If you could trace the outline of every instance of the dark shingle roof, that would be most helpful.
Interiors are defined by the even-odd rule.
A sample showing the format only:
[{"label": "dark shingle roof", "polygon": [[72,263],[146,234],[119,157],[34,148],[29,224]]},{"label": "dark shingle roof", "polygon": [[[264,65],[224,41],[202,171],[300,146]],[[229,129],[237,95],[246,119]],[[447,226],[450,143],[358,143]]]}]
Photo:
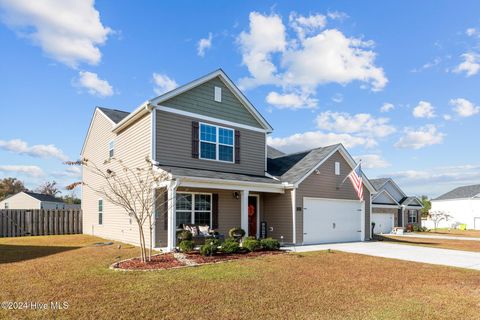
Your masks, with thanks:
[{"label": "dark shingle roof", "polygon": [[24,193],[25,193],[30,196],[35,198],[36,199],[43,202],[57,202],[61,203],[65,202],[63,200],[50,195],[48,195],[37,193],[24,191]]},{"label": "dark shingle roof", "polygon": [[459,187],[452,190],[432,200],[445,200],[450,199],[467,198],[471,198],[479,194],[480,194],[480,184],[476,184],[478,185],[472,185]]},{"label": "dark shingle roof", "polygon": [[285,153],[279,150],[267,145],[267,158],[273,158],[271,159],[278,157],[286,155]]},{"label": "dark shingle roof", "polygon": [[267,172],[273,176],[278,177],[283,182],[295,183],[298,181],[323,160],[334,150],[340,145],[338,144],[319,148],[301,152],[282,156],[271,159],[267,159]]},{"label": "dark shingle roof", "polygon": [[160,165],[159,167],[175,176],[180,176],[195,177],[217,179],[229,180],[244,181],[252,182],[271,183],[276,183],[280,184],[281,182],[272,178],[267,177],[263,176],[241,174],[228,172],[209,170],[194,169],[185,167],[167,166]]},{"label": "dark shingle roof", "polygon": [[129,115],[129,112],[121,111],[119,110],[106,108],[102,107],[98,107],[101,111],[115,123],[117,124],[127,116]]},{"label": "dark shingle roof", "polygon": [[423,205],[413,204],[409,203],[413,200],[417,200],[420,201],[417,197],[407,196],[409,197],[405,197],[401,200],[400,200],[399,204],[407,204],[411,206],[421,206]]},{"label": "dark shingle roof", "polygon": [[379,189],[389,180],[391,179],[389,178],[379,178],[377,179],[370,179],[370,181],[377,191],[381,191]]}]

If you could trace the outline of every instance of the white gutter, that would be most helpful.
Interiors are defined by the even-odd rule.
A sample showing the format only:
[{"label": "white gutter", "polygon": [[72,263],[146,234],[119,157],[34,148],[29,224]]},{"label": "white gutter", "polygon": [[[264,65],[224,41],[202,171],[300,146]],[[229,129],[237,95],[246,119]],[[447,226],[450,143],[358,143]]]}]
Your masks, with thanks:
[{"label": "white gutter", "polygon": [[116,133],[132,121],[136,120],[137,119],[153,109],[153,107],[150,103],[150,100],[148,100],[143,103],[136,109],[118,123],[112,130],[112,132]]}]

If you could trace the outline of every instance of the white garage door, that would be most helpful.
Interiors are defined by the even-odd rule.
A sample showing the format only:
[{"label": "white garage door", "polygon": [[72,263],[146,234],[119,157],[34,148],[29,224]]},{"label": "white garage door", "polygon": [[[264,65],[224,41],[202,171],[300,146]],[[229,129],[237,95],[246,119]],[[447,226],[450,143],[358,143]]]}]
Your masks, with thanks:
[{"label": "white garage door", "polygon": [[390,213],[372,213],[371,218],[373,223],[374,222],[375,222],[375,226],[374,231],[375,234],[384,234],[391,233],[392,230],[394,226],[394,214]]},{"label": "white garage door", "polygon": [[360,201],[331,199],[308,198],[304,198],[304,218],[303,222],[304,240],[304,244],[309,244],[335,242],[360,241],[362,236],[362,225],[363,206]]}]

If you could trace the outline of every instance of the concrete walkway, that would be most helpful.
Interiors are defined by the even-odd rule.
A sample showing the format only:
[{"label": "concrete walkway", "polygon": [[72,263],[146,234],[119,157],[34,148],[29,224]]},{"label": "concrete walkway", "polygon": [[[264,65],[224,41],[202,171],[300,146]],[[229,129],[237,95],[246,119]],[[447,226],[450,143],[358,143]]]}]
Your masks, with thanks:
[{"label": "concrete walkway", "polygon": [[370,241],[372,242],[359,242],[345,243],[310,245],[292,247],[285,247],[285,249],[295,252],[305,252],[325,250],[330,249],[359,254],[410,261],[424,263],[471,269],[476,270],[480,270],[480,253],[476,252],[443,249],[409,245]]},{"label": "concrete walkway", "polygon": [[410,237],[421,238],[440,239],[455,240],[476,241],[480,241],[480,238],[472,237],[453,236],[443,235],[432,235],[426,234],[412,233],[409,233],[401,235],[393,234],[384,234],[387,235],[399,237]]}]

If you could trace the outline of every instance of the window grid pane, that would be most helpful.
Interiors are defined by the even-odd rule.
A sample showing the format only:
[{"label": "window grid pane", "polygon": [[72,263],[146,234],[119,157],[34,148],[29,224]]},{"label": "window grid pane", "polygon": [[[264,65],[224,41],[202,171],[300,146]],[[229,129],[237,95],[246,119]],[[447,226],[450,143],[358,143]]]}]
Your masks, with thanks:
[{"label": "window grid pane", "polygon": [[176,210],[191,210],[192,208],[192,195],[190,194],[182,194],[178,193],[176,197]]},{"label": "window grid pane", "polygon": [[98,211],[103,211],[103,200],[98,200]]},{"label": "window grid pane", "polygon": [[201,142],[201,158],[215,160],[216,158],[216,145],[211,143],[203,142]]},{"label": "window grid pane", "polygon": [[221,145],[219,145],[219,160],[233,162],[233,147]]},{"label": "window grid pane", "polygon": [[219,143],[228,145],[233,146],[233,130],[229,129],[221,128],[219,128]]},{"label": "window grid pane", "polygon": [[216,127],[203,124],[201,124],[200,133],[200,138],[202,141],[206,141],[215,143],[217,142],[216,133]]},{"label": "window grid pane", "polygon": [[198,211],[210,211],[211,206],[211,202],[210,195],[200,194],[196,194],[195,197],[195,210]]},{"label": "window grid pane", "polygon": [[195,224],[200,225],[209,225],[210,227],[210,212],[195,212]]},{"label": "window grid pane", "polygon": [[191,212],[189,211],[177,211],[176,214],[176,224],[178,228],[181,224],[191,224]]}]

